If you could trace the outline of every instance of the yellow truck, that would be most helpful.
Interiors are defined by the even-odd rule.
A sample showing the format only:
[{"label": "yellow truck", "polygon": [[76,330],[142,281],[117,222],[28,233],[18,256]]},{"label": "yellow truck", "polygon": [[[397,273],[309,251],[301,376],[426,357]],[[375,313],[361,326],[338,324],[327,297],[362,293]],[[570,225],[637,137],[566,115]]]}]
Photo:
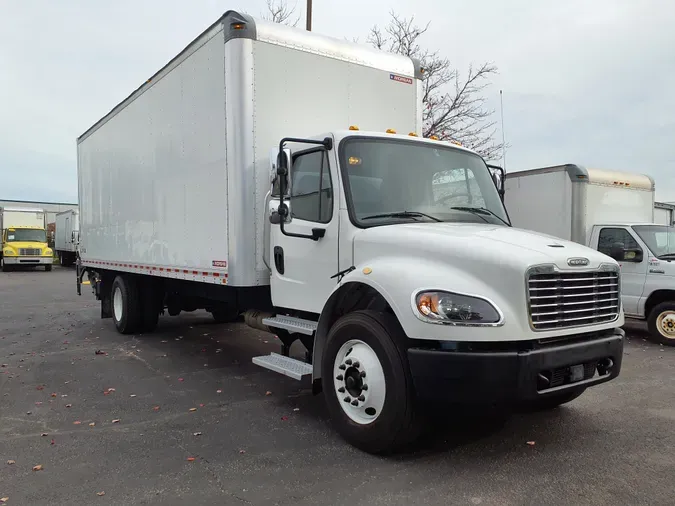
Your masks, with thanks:
[{"label": "yellow truck", "polygon": [[45,271],[51,271],[53,262],[53,250],[48,247],[46,229],[46,214],[44,210],[40,209],[12,208],[0,207],[0,228],[2,232],[2,247],[0,251],[0,263],[4,273],[16,266],[44,266]]}]

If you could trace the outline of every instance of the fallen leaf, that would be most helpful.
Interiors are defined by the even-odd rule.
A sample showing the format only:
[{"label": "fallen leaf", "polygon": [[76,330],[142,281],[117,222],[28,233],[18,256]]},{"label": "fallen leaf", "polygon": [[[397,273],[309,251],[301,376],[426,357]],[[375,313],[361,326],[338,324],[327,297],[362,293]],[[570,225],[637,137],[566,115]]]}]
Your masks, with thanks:
[{"label": "fallen leaf", "polygon": [[105,355],[105,352],[101,350],[96,350],[95,353],[95,355]]},{"label": "fallen leaf", "polygon": [[39,406],[43,404],[41,403],[43,402],[39,401],[34,403],[36,404],[34,405]]},{"label": "fallen leaf", "polygon": [[43,470],[43,466],[41,465],[35,465],[34,467],[33,465],[32,471],[39,471]]},{"label": "fallen leaf", "polygon": [[5,368],[3,367],[8,367],[8,364],[1,364],[1,367]]},{"label": "fallen leaf", "polygon": [[105,495],[105,491],[99,491],[101,492],[97,492],[97,496],[103,496]]},{"label": "fallen leaf", "polygon": [[193,408],[195,407],[189,409],[190,412],[193,412],[197,411],[197,408]]},{"label": "fallen leaf", "polygon": [[195,461],[195,457],[188,457],[187,460],[188,462],[192,462]]},{"label": "fallen leaf", "polygon": [[295,412],[297,412],[301,409],[297,408],[294,408],[293,411]]},{"label": "fallen leaf", "polygon": [[114,424],[119,423],[120,421],[120,419],[113,419],[112,422]]},{"label": "fallen leaf", "polygon": [[55,440],[53,439],[51,439],[51,445],[55,445]]},{"label": "fallen leaf", "polygon": [[166,343],[169,341],[165,340],[162,340],[161,343]]},{"label": "fallen leaf", "polygon": [[110,392],[114,392],[117,390],[114,388],[108,388],[107,391]]},{"label": "fallen leaf", "polygon": [[48,436],[48,433],[44,432],[45,433],[41,433],[41,437],[45,437]]},{"label": "fallen leaf", "polygon": [[273,395],[272,394],[272,392],[270,391],[268,391],[264,394],[267,396]]},{"label": "fallen leaf", "polygon": [[154,406],[153,409],[154,411],[158,411],[160,410],[160,406]]},{"label": "fallen leaf", "polygon": [[64,398],[68,397],[68,395],[66,394],[62,394],[61,397]]},{"label": "fallen leaf", "polygon": [[4,497],[0,498],[0,503],[6,503],[9,499],[9,497]]},{"label": "fallen leaf", "polygon": [[530,446],[534,446],[535,445],[535,441],[527,441],[527,443],[526,444]]},{"label": "fallen leaf", "polygon": [[287,416],[283,416],[282,415],[281,420],[284,421],[288,420],[288,417]]},{"label": "fallen leaf", "polygon": [[93,422],[89,423],[90,428],[91,427],[94,427],[95,426],[95,422]]},{"label": "fallen leaf", "polygon": [[80,425],[81,423],[81,421],[74,421],[73,424],[76,425]]},{"label": "fallen leaf", "polygon": [[55,398],[56,396],[57,398],[57,394],[55,393],[51,393],[51,397]]},{"label": "fallen leaf", "polygon": [[205,406],[202,402],[201,404],[200,402],[199,407],[204,407]]},{"label": "fallen leaf", "polygon": [[72,404],[66,404],[65,407],[67,408],[71,408],[72,406]]},{"label": "fallen leaf", "polygon": [[205,352],[208,350],[206,348],[202,348],[201,351],[201,352]]},{"label": "fallen leaf", "polygon": [[27,411],[26,413],[27,415],[31,415],[33,413],[31,411]]},{"label": "fallen leaf", "polygon": [[202,432],[197,432],[193,433],[193,436],[201,436],[202,434]]},{"label": "fallen leaf", "polygon": [[240,450],[239,451],[240,454],[245,454],[246,452],[246,451],[242,449]]},{"label": "fallen leaf", "polygon": [[130,397],[133,398],[137,397],[137,395],[135,394],[131,394]]},{"label": "fallen leaf", "polygon": [[7,463],[9,465],[13,465],[17,462],[14,460],[8,460]]},{"label": "fallen leaf", "polygon": [[183,382],[185,380],[182,378],[178,378],[179,383],[180,382]]},{"label": "fallen leaf", "polygon": [[219,389],[215,392],[219,394],[222,393],[222,390]]}]

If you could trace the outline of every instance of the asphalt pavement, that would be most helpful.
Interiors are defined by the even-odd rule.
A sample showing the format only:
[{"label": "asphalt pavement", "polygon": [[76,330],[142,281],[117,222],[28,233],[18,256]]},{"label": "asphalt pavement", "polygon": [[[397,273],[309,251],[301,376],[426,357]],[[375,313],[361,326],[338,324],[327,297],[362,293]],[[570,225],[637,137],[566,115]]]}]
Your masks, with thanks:
[{"label": "asphalt pavement", "polygon": [[506,420],[448,412],[411,453],[384,458],[365,454],[344,443],[330,426],[322,396],[312,396],[308,386],[252,365],[251,357],[279,350],[273,336],[238,325],[215,325],[207,312],[184,313],[178,317],[162,316],[156,333],[128,337],[116,333],[112,320],[100,320],[98,304],[88,290],[76,296],[74,270],[56,267],[52,272],[35,271],[0,273],[0,500],[9,505],[215,505],[493,505],[675,505],[675,350],[647,341],[640,325],[629,327],[622,373],[616,381],[591,389],[570,404],[546,413],[514,415]]}]

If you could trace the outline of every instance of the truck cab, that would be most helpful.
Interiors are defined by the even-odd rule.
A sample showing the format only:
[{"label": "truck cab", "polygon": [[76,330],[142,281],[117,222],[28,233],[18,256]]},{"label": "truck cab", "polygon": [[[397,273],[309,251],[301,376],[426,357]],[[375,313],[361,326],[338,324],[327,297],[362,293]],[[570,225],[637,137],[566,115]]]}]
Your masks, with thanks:
[{"label": "truck cab", "polygon": [[647,320],[650,333],[654,338],[663,344],[675,347],[675,227],[650,223],[642,224],[609,224],[593,225],[589,246],[612,257],[620,263],[622,274],[622,297],[624,312],[629,317]]},{"label": "truck cab", "polygon": [[45,214],[43,210],[37,209],[22,209],[0,208],[0,230],[2,230],[2,247],[0,251],[0,260],[3,272],[7,272],[16,266],[44,266],[46,271],[51,271],[53,260],[53,251],[48,245],[45,224]]}]

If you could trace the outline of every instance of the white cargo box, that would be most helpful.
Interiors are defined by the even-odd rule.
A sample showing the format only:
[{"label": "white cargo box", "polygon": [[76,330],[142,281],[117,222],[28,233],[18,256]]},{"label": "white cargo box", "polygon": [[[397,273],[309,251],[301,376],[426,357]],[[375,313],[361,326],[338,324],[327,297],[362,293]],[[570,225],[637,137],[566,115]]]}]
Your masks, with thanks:
[{"label": "white cargo box", "polygon": [[410,132],[421,134],[422,120],[420,68],[413,60],[344,41],[252,18],[229,11],[168,64],[77,139],[80,216],[80,254],[84,264],[189,280],[244,286],[269,284],[269,273],[263,261],[263,232],[266,220],[264,202],[270,186],[269,153],[285,137],[309,137],[357,125],[363,130]]},{"label": "white cargo box", "polygon": [[55,222],[55,248],[57,251],[70,252],[75,252],[76,248],[79,228],[79,215],[77,210],[69,210],[57,214]]},{"label": "white cargo box", "polygon": [[593,225],[618,223],[625,224],[652,223],[654,210],[654,181],[647,175],[588,168],[573,164],[508,173],[505,180],[505,205],[514,226],[547,234],[587,245]]},{"label": "white cargo box", "polygon": [[10,227],[25,227],[40,228],[44,229],[46,225],[45,218],[45,212],[43,209],[35,208],[20,208],[2,207],[0,210],[0,230]]}]

